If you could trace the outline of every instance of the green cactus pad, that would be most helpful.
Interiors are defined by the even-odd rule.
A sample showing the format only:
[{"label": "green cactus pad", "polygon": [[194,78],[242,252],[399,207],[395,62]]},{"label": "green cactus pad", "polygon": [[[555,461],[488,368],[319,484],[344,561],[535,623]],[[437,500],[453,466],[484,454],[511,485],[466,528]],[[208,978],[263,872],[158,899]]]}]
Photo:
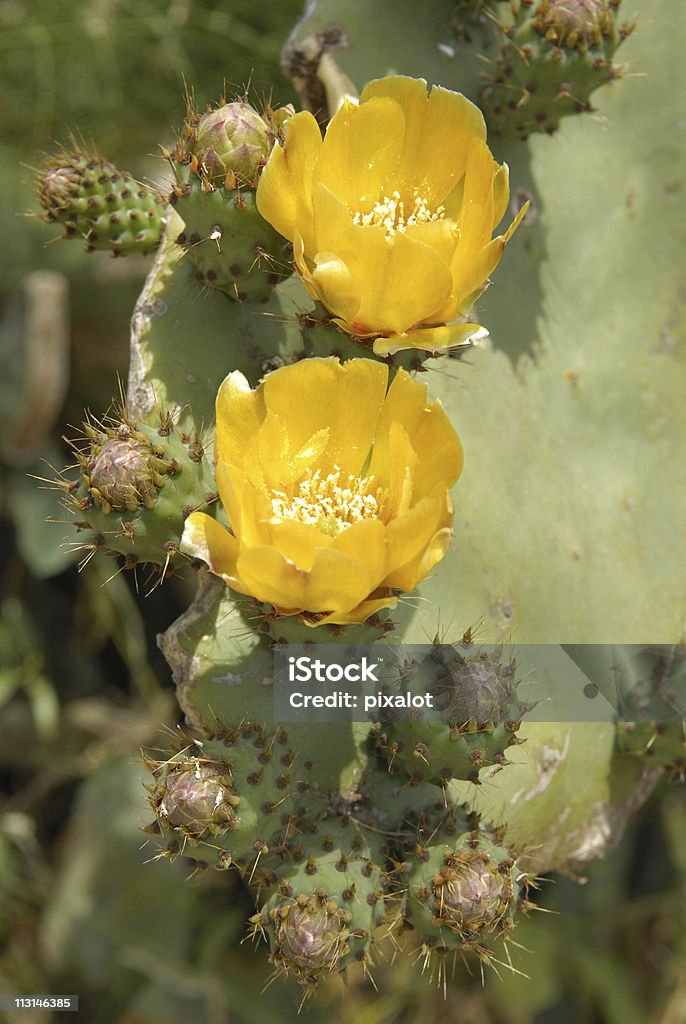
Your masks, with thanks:
[{"label": "green cactus pad", "polygon": [[159,246],[165,213],[163,200],[152,190],[135,181],[129,173],[120,171],[112,164],[98,157],[65,150],[47,160],[37,180],[36,197],[44,211],[43,218],[47,223],[60,223],[65,229],[64,238],[84,238],[87,251],[100,250],[110,251],[115,255],[152,252]]},{"label": "green cactus pad", "polygon": [[329,973],[344,971],[350,963],[371,964],[370,952],[374,930],[384,919],[381,860],[383,855],[377,838],[359,828],[347,817],[326,819],[292,842],[288,850],[288,859],[273,871],[270,878],[272,892],[251,920],[252,934],[268,937],[271,949],[270,958],[280,972],[293,973],[309,992]]},{"label": "green cactus pad", "polygon": [[205,443],[195,430],[187,433],[176,428],[172,415],[158,413],[149,417],[147,422],[134,420],[123,412],[104,418],[102,422],[85,421],[83,438],[71,443],[81,468],[81,478],[70,485],[65,484],[72,509],[78,514],[77,527],[92,531],[91,547],[126,556],[130,565],[145,561],[168,568],[177,551],[186,517],[198,509],[211,510],[216,497],[213,471]]},{"label": "green cactus pad", "polygon": [[[290,747],[287,733],[281,728],[268,731],[247,724],[238,729],[223,730],[206,739],[190,741],[162,763],[147,761],[159,781],[153,790],[151,800],[158,822],[148,830],[161,833],[169,849],[222,870],[235,865],[240,869],[254,868],[257,861],[272,850],[283,850],[295,826],[297,794],[307,793],[309,783],[294,777],[295,752]],[[206,806],[213,796],[215,803],[209,811]]]},{"label": "green cactus pad", "polygon": [[[617,724],[617,747],[624,753],[642,757],[647,763],[663,767],[669,776],[683,779],[686,774],[686,651],[682,644],[674,647],[646,648],[638,653],[626,647],[615,650],[615,673],[620,680],[622,704],[621,710],[624,720]],[[626,721],[634,715],[636,721]]]},{"label": "green cactus pad", "polygon": [[[186,225],[175,241],[181,245],[192,268],[192,277],[200,285],[218,290],[238,301],[258,302],[267,300],[276,284],[291,273],[290,257],[283,239],[260,215],[255,204],[255,193],[249,189],[234,188],[230,189],[209,187],[196,178],[176,186],[170,197],[170,201]],[[179,173],[180,180],[189,176]]]},{"label": "green cactus pad", "polygon": [[490,131],[507,137],[525,139],[534,132],[554,133],[562,117],[592,109],[590,96],[599,86],[620,76],[622,69],[611,62],[617,48],[631,29],[617,26],[615,12],[621,0],[518,0],[509,11],[502,12],[503,20],[493,13],[492,19],[504,35],[504,41],[489,81],[481,95],[481,101]]}]

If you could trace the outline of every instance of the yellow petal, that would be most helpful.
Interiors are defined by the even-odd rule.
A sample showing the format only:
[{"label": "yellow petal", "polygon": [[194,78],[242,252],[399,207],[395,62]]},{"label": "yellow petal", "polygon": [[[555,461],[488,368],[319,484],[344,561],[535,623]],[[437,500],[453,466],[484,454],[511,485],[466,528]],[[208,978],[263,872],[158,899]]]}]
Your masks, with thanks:
[{"label": "yellow petal", "polygon": [[436,532],[443,524],[440,519],[445,512],[445,501],[436,496],[422,498],[414,507],[388,524],[386,531],[388,546],[388,571],[382,582],[384,586],[396,587],[394,573],[420,556]]},{"label": "yellow petal", "polygon": [[[399,232],[389,239],[381,225],[356,225],[343,236],[337,249],[337,255],[346,265],[361,294],[361,301],[352,328],[363,334],[372,332],[387,333],[401,333],[419,322],[446,301],[451,292],[452,280],[449,266],[438,251]],[[311,277],[317,287],[317,271]]]},{"label": "yellow petal", "polygon": [[292,242],[296,228],[305,241],[306,251],[312,242],[312,206],[311,199],[312,177],[322,145],[321,133],[315,117],[307,111],[302,111],[290,118],[286,124],[284,145],[275,144],[260,178],[256,196],[256,202],[259,213],[281,234]]},{"label": "yellow petal", "polygon": [[470,145],[465,180],[463,200],[458,225],[460,229],[460,240],[455,251],[454,260],[468,259],[471,253],[477,251],[491,238],[494,220],[494,181],[499,169],[485,143],[479,139],[474,139]]},{"label": "yellow petal", "polygon": [[370,590],[375,589],[387,574],[387,553],[386,526],[378,519],[366,519],[353,524],[343,530],[334,538],[332,546],[334,550],[355,557],[364,563],[370,582]]},{"label": "yellow petal", "polygon": [[306,575],[304,609],[310,612],[348,612],[368,596],[373,586],[361,552],[361,557],[354,557],[342,552],[330,548],[317,550],[312,570]]},{"label": "yellow petal", "polygon": [[493,184],[493,200],[494,204],[493,223],[493,228],[495,228],[502,218],[506,210],[509,199],[509,170],[507,164],[502,164],[495,176]]},{"label": "yellow petal", "polygon": [[242,465],[245,451],[246,439],[256,435],[265,415],[265,408],[261,393],[257,391],[252,391],[248,382],[242,373],[234,371],[225,378],[218,391],[216,402],[216,417],[217,421],[216,440],[216,460],[238,466]]},{"label": "yellow petal", "polygon": [[350,270],[343,260],[332,253],[317,253],[312,272],[307,272],[311,294],[323,304],[324,308],[351,325],[355,322],[360,307],[361,297],[360,292],[361,282],[354,279]]},{"label": "yellow petal", "polygon": [[225,579],[231,586],[236,583],[236,563],[239,547],[237,539],[225,528],[209,515],[199,512],[194,512],[186,520],[180,546],[181,551],[190,556],[204,561],[213,573]]},{"label": "yellow petal", "polygon": [[271,504],[268,499],[264,487],[256,486],[251,480],[247,479],[242,469],[218,462],[215,473],[219,494],[227,515],[231,529],[235,536],[240,538],[242,546],[265,543],[264,537],[260,529],[260,522],[271,517]]},{"label": "yellow petal", "polygon": [[278,550],[270,546],[248,548],[242,551],[237,560],[237,573],[245,590],[262,601],[273,604],[279,610],[304,610],[306,573],[291,562]]},{"label": "yellow petal", "polygon": [[251,475],[251,479],[255,484],[263,482],[266,489],[270,490],[281,482],[290,483],[289,465],[292,452],[288,436],[281,418],[268,409],[255,440],[255,446],[250,450],[252,467],[257,462],[260,476]]},{"label": "yellow petal", "polygon": [[459,233],[456,223],[452,220],[445,218],[407,226],[404,233],[408,238],[422,243],[437,251],[446,264],[450,265],[459,237]]},{"label": "yellow petal", "polygon": [[332,358],[310,358],[279,370],[267,376],[262,386],[267,407],[281,417],[288,428],[291,447],[297,451],[319,430],[328,427],[330,434],[325,454],[311,469],[319,468],[328,473],[337,465],[344,475],[358,475],[367,458],[375,432],[380,409],[384,401],[388,371],[383,364],[368,359],[355,359],[342,364]]},{"label": "yellow petal", "polygon": [[403,142],[405,119],[402,111],[395,101],[385,98],[379,98],[362,105],[346,101],[336,113],[328,125],[317,167],[314,180],[324,186],[343,202],[351,213],[358,211],[366,212],[384,193],[386,185],[397,165]]},{"label": "yellow petal", "polygon": [[409,591],[415,588],[430,572],[433,568],[444,556],[450,545],[453,535],[452,530],[446,527],[436,532],[423,552],[414,559],[392,573],[387,578],[384,584],[392,588]]},{"label": "yellow petal", "polygon": [[458,346],[477,342],[488,336],[487,329],[477,324],[466,323],[444,325],[437,327],[422,327],[386,338],[376,338],[373,344],[374,353],[381,356],[392,354],[402,350],[416,349],[426,351],[434,355]]},{"label": "yellow petal", "polygon": [[459,477],[463,464],[463,449],[451,420],[447,416],[441,403],[437,400],[428,407],[411,437],[412,447],[418,452],[422,453],[414,472],[414,482],[415,498],[431,493],[438,484],[450,488]]},{"label": "yellow petal", "polygon": [[287,559],[295,564],[299,569],[309,572],[312,568],[318,549],[332,546],[334,538],[322,532],[316,524],[302,522],[297,519],[283,519],[271,521],[267,527],[268,544],[279,550]]},{"label": "yellow petal", "polygon": [[384,488],[383,520],[387,523],[398,515],[402,515],[410,506],[413,499],[414,471],[418,457],[412,446],[408,433],[399,422],[392,422],[386,437],[377,439],[370,467],[370,474]]},{"label": "yellow petal", "polygon": [[486,128],[483,116],[477,107],[459,93],[435,86],[428,96],[426,81],[403,76],[394,76],[373,81],[364,88],[360,98],[360,108],[375,97],[385,96],[397,101],[405,114],[406,129],[398,169],[389,184],[391,191],[396,188],[401,192],[416,187],[433,206],[440,204],[465,173],[467,152],[472,137],[486,139]]},{"label": "yellow petal", "polygon": [[467,262],[453,268],[455,298],[458,304],[458,311],[466,312],[486,286],[488,279],[499,263],[503,253],[505,245],[504,237],[497,237],[485,246]]},{"label": "yellow petal", "polygon": [[427,407],[427,386],[401,368],[396,373],[390,386],[379,418],[370,472],[381,478],[385,467],[390,464],[389,443],[389,436],[394,424],[401,425],[411,441]]}]

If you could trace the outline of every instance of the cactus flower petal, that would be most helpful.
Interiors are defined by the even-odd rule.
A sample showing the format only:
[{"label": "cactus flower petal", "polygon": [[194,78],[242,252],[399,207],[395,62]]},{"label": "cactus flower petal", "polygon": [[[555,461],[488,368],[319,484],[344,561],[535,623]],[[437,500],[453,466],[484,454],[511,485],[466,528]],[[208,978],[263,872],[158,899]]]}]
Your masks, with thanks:
[{"label": "cactus flower petal", "polygon": [[412,347],[432,352],[463,342],[462,331],[434,333],[435,328],[454,323],[483,291],[519,218],[505,235],[492,240],[493,231],[505,213],[509,197],[508,171],[494,160],[486,143],[486,128],[481,112],[461,94],[436,86],[428,92],[425,80],[394,76],[369,83],[357,104],[347,100],[335,114],[322,141],[312,114],[298,114],[288,122],[285,143],[274,147],[257,190],[257,206],[264,217],[293,243],[295,266],[311,296],[330,311],[337,326],[358,339],[374,339],[374,353],[381,355]]},{"label": "cactus flower petal", "polygon": [[395,606],[398,591],[412,590],[442,556],[450,541],[453,509],[448,490],[461,473],[463,449],[439,402],[428,403],[426,387],[399,369],[389,389],[386,365],[362,358],[341,364],[338,360],[312,358],[271,372],[254,392],[236,371],[223,382],[217,398],[217,486],[232,529],[196,512],[188,518],[182,546],[187,553],[200,558],[233,589],[273,605],[280,615],[299,614],[307,624],[362,622],[381,608]]}]

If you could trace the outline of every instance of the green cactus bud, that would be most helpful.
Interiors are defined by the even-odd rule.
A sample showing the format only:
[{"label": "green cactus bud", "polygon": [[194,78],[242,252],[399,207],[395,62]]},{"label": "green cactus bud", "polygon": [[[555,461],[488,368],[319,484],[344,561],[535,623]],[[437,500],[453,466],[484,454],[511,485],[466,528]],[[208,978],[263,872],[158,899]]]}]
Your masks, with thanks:
[{"label": "green cactus bud", "polygon": [[478,782],[481,769],[490,766],[502,767],[506,762],[505,750],[518,742],[516,736],[523,717],[533,706],[517,698],[516,661],[503,661],[501,647],[490,651],[484,650],[465,656],[456,645],[436,644],[420,664],[413,661],[401,663],[390,686],[402,689],[411,681],[413,693],[425,693],[434,697],[434,707],[440,711],[441,721],[422,721],[426,714],[418,711],[416,722],[376,722],[377,750],[385,755],[391,767],[401,767],[415,782],[425,781],[445,786],[453,777]]},{"label": "green cactus bud", "polygon": [[444,864],[432,881],[435,914],[442,925],[461,935],[468,935],[493,930],[509,908],[513,893],[512,881],[509,872],[510,863],[506,862],[508,870],[505,874],[484,851],[463,852],[444,855]]},{"label": "green cactus bud", "polygon": [[268,879],[254,880],[261,889],[266,885],[272,891],[260,910],[251,920],[252,934],[267,937],[271,947],[271,960],[281,972],[294,974],[309,994],[326,974],[343,971],[353,962],[369,964],[373,931],[384,919],[381,864],[384,848],[377,836],[361,830],[346,816],[329,818],[321,822],[301,822],[297,833],[287,845],[287,858],[276,863]]},{"label": "green cactus bud", "polygon": [[290,748],[287,733],[279,727],[270,731],[247,723],[243,726],[224,729],[202,740],[189,739],[163,761],[145,760],[156,780],[150,801],[156,814],[156,824],[146,830],[161,833],[166,844],[180,831],[185,836],[184,853],[202,864],[224,869],[232,865],[261,880],[261,874],[254,875],[259,862],[269,865],[269,856],[273,850],[277,861],[303,814],[296,804],[296,796],[307,792],[310,784],[304,779],[295,777],[296,752]]},{"label": "green cactus bud", "polygon": [[85,240],[87,251],[106,250],[118,256],[135,252],[150,253],[158,247],[165,218],[163,200],[150,189],[134,181],[129,173],[119,171],[115,166],[99,157],[65,149],[47,160],[37,179],[35,196],[44,211],[43,219],[48,223],[59,223],[65,227],[65,238],[81,237]]},{"label": "green cactus bud", "polygon": [[591,46],[600,44],[603,37],[610,37],[614,28],[613,11],[619,6],[619,2],[609,3],[605,0],[543,0],[537,7],[532,27],[550,42],[568,48],[584,52]]},{"label": "green cactus bud", "polygon": [[123,409],[101,421],[86,420],[82,437],[70,442],[81,469],[80,479],[67,484],[63,479],[57,482],[67,491],[72,508],[78,515],[77,528],[93,530],[93,545],[82,545],[92,551],[99,547],[126,556],[128,566],[145,561],[168,568],[179,545],[186,517],[199,508],[210,508],[216,499],[213,469],[202,440],[195,431],[185,432],[178,429],[169,414],[150,415],[149,422],[133,420]]},{"label": "green cactus bud", "polygon": [[211,182],[223,181],[232,174],[240,185],[252,187],[269,154],[274,137],[268,125],[252,106],[244,101],[225,104],[203,115],[198,122],[195,132],[194,151],[203,170]]},{"label": "green cactus bud", "polygon": [[620,76],[623,70],[612,62],[615,51],[633,27],[617,24],[616,12],[622,0],[516,0],[509,11],[504,12],[503,19],[493,16],[492,20],[505,37],[491,80],[482,93],[481,99],[489,130],[506,136],[525,139],[533,132],[554,133],[562,116],[592,110],[590,99],[592,92],[601,85]]},{"label": "green cactus bud", "polygon": [[440,842],[440,836],[428,847],[419,846],[408,879],[407,919],[415,928],[423,950],[460,948],[474,950],[487,962],[492,956],[486,943],[491,938],[506,935],[514,926],[514,914],[522,902],[522,891],[528,879],[518,870],[511,854],[499,845],[496,837],[491,838],[476,827],[447,844]]},{"label": "green cactus bud", "polygon": [[245,100],[224,104],[202,115],[190,106],[181,136],[173,152],[168,155],[176,182],[168,198],[186,225],[176,240],[186,253],[192,277],[199,285],[218,290],[238,301],[267,301],[275,285],[291,272],[290,257],[283,239],[260,215],[255,205],[255,192],[262,167],[293,108],[265,111],[264,118]]}]

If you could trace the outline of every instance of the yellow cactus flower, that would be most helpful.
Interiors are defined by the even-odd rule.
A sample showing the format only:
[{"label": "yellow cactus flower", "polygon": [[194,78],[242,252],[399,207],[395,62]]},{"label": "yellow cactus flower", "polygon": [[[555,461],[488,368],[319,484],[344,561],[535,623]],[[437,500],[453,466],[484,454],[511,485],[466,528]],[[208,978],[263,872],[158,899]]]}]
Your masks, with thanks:
[{"label": "yellow cactus flower", "polygon": [[453,506],[447,489],[457,480],[462,466],[461,444],[439,401],[427,402],[426,387],[400,369],[388,388],[388,368],[382,363],[364,358],[342,363],[334,358],[312,358],[272,371],[254,391],[239,371],[227,375],[217,395],[216,475],[218,490],[229,520],[230,531],[205,513],[192,513],[186,522],[181,549],[202,560],[233,589],[273,605],[280,615],[300,615],[306,623],[361,623],[380,609],[394,607],[399,593],[413,589],[445,554],[452,536]]},{"label": "yellow cactus flower", "polygon": [[274,146],[260,180],[256,200],[262,216],[293,244],[295,265],[309,293],[332,313],[336,324],[358,338],[374,338],[374,352],[382,355],[410,347],[433,351],[488,333],[477,324],[446,325],[468,311],[487,285],[508,241],[524,214],[523,208],[505,234],[491,238],[505,212],[509,196],[508,167],[496,163],[486,144],[486,126],[480,110],[459,93],[435,86],[428,93],[425,80],[398,76],[373,81],[364,88],[358,104],[347,99],[331,119],[324,139],[311,112],[299,112],[286,123],[285,142]]}]

